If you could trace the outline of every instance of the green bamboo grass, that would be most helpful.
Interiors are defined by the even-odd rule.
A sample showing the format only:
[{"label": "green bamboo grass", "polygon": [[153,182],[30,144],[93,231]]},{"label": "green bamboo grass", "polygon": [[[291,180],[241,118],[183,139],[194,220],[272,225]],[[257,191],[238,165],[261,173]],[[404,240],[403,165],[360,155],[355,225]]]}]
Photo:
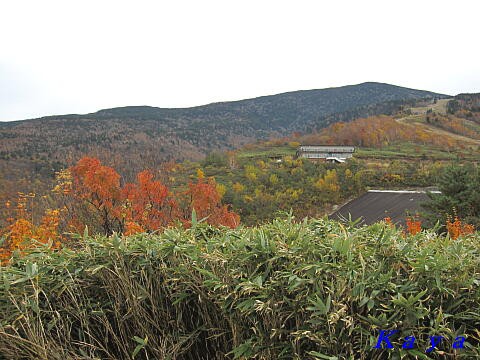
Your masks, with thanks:
[{"label": "green bamboo grass", "polygon": [[[0,269],[0,358],[9,359],[330,359],[476,358],[480,356],[480,255],[478,234],[454,240],[427,231],[405,239],[400,232],[382,223],[358,229],[325,219],[307,220],[296,224],[290,215],[264,225],[255,228],[219,229],[198,223],[188,230],[169,229],[161,233],[148,235],[99,237],[79,236],[77,249],[52,252],[41,249],[26,256],[16,258],[11,265]],[[393,350],[374,349],[379,329],[399,329],[400,335]],[[438,350],[426,355],[429,335],[442,335],[446,338]],[[401,339],[412,334],[418,341],[412,351],[401,350]],[[468,336],[464,349],[452,350],[452,340],[458,335]]]}]

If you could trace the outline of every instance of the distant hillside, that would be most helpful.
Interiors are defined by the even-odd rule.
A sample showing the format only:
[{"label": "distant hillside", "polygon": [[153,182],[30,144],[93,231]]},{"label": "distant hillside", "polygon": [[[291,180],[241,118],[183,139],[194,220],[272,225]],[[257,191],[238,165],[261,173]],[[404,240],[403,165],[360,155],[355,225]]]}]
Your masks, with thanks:
[{"label": "distant hillside", "polygon": [[480,93],[476,93],[472,94],[460,94],[458,95],[447,103],[447,112],[456,116],[480,122]]},{"label": "distant hillside", "polygon": [[[397,109],[399,104],[413,100],[429,98],[444,98],[444,95],[379,83],[362,83],[364,84],[317,90],[305,90],[230,102],[216,103],[196,107],[180,109],[165,109],[149,107],[127,107],[102,110],[90,116],[100,119],[122,119],[155,120],[181,127],[182,122],[190,122],[193,128],[206,125],[210,130],[218,130],[218,125],[227,130],[231,128],[242,127],[244,135],[250,135],[249,131],[253,130],[268,134],[273,131],[285,134],[292,131],[302,131],[323,128],[327,124],[336,120],[345,120],[360,116],[375,114],[379,111],[390,112]],[[191,130],[186,139],[194,138],[197,133]]]},{"label": "distant hillside", "polygon": [[410,105],[421,99],[445,98],[445,95],[378,83],[363,83],[363,84],[318,90],[298,91],[238,101],[218,103],[189,108],[166,109],[143,106],[135,106],[102,110],[92,114],[55,116],[0,124],[0,159],[27,168],[33,163],[40,172],[46,163],[50,169],[71,163],[86,154],[97,156],[120,168],[136,170],[150,166],[157,166],[159,162],[169,159],[201,159],[208,151],[232,148],[261,139],[287,135],[293,132],[311,132],[338,121],[349,121],[356,118],[396,112],[402,105]]}]

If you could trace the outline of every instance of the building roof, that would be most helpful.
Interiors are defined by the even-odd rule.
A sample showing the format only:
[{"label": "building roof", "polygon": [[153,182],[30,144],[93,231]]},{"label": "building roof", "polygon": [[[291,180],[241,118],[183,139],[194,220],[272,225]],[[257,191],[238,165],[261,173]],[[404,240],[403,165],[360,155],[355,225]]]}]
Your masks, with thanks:
[{"label": "building roof", "polygon": [[[419,213],[423,211],[421,204],[428,201],[429,199],[425,191],[401,191],[379,190],[371,190],[361,196],[349,202],[329,216],[333,219],[348,219],[350,213],[352,220],[362,218],[361,224],[371,224],[382,220],[387,217],[391,218],[392,223],[405,226],[405,219],[407,214],[413,215],[418,212]],[[434,193],[438,193],[438,191],[431,191]]]},{"label": "building roof", "polygon": [[326,146],[314,145],[316,146],[302,145],[304,146],[300,146],[298,150],[301,152],[322,152],[330,153],[328,152],[341,153],[353,153],[355,149],[353,146],[342,146],[338,145]]}]

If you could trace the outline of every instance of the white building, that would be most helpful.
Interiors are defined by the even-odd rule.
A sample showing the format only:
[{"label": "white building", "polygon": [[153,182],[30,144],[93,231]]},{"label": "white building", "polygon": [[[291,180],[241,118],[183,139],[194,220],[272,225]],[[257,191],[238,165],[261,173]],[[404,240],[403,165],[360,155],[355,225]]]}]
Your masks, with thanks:
[{"label": "white building", "polygon": [[296,153],[297,157],[306,158],[315,161],[329,161],[333,162],[342,163],[348,159],[353,157],[354,150],[356,149],[352,146],[326,146],[316,145],[314,146],[300,146]]}]

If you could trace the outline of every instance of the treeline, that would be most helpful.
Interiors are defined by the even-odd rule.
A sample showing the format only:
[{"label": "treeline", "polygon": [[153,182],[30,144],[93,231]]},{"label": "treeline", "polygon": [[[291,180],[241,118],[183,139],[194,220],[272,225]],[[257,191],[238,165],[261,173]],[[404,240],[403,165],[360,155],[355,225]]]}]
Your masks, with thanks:
[{"label": "treeline", "polygon": [[457,148],[461,148],[463,145],[453,138],[448,136],[438,136],[438,134],[428,131],[421,127],[402,123],[389,116],[376,116],[372,117],[358,119],[347,123],[341,122],[333,124],[317,133],[304,136],[297,140],[302,142],[302,144],[327,144],[350,145],[378,148],[401,142],[411,142],[419,144],[445,147],[450,149]]},{"label": "treeline", "polygon": [[[134,181],[136,174],[146,168],[157,168],[164,162],[172,160],[179,161],[187,160],[200,161],[208,152],[238,148],[246,144],[267,139],[271,136],[286,136],[295,131],[312,131],[320,129],[336,121],[349,121],[359,117],[395,112],[402,105],[411,104],[418,100],[436,98],[442,95],[383,84],[366,83],[358,85],[332,89],[300,91],[238,101],[219,103],[184,109],[165,109],[142,106],[108,109],[85,115],[63,115],[23,121],[0,123],[0,165],[12,170],[0,174],[0,189],[2,176],[13,178],[17,169],[28,177],[42,178],[42,168],[59,170],[73,165],[83,156],[96,157],[114,167],[129,181]],[[21,174],[13,180],[23,179]]]},{"label": "treeline", "polygon": [[474,139],[480,139],[480,116],[478,122],[478,123],[473,122],[473,117],[468,118],[460,116],[462,114],[450,115],[445,115],[434,113],[427,113],[426,118],[426,123],[440,128],[455,134],[457,134],[468,137]]},{"label": "treeline", "polygon": [[[383,188],[423,187],[436,184],[444,164],[422,160],[416,161],[366,161],[353,159],[344,164],[315,163],[287,155],[278,160],[265,157],[243,157],[249,152],[230,152],[226,153],[211,153],[203,163],[167,163],[152,172],[140,172],[135,181],[127,182],[111,167],[104,166],[97,160],[83,160],[66,172],[57,172],[56,192],[46,190],[42,192],[24,191],[24,194],[34,193],[36,197],[27,197],[26,206],[34,211],[26,217],[37,224],[41,224],[43,215],[47,209],[60,209],[60,229],[68,231],[82,231],[86,224],[92,232],[108,233],[112,231],[123,232],[134,222],[147,231],[159,225],[171,224],[172,219],[190,219],[193,206],[189,205],[193,200],[189,198],[197,189],[196,196],[200,198],[201,192],[207,192],[204,201],[219,202],[230,204],[233,211],[241,216],[243,224],[252,225],[272,220],[278,211],[293,211],[298,218],[323,216],[336,205],[356,196],[369,187]],[[9,209],[4,207],[0,213],[0,226],[6,227],[12,223],[5,220],[15,218],[15,193],[4,199],[10,203]],[[141,210],[144,206],[151,209],[146,220]],[[188,189],[187,183],[196,184],[196,188]],[[96,180],[98,184],[90,177],[94,174],[101,177]],[[59,190],[58,181],[68,188]],[[168,204],[171,199],[175,200],[173,208]],[[198,204],[194,206],[198,213],[201,209]],[[298,144],[293,142],[291,148],[295,148]],[[211,214],[210,221],[216,217]],[[155,194],[156,190],[164,195]]]},{"label": "treeline", "polygon": [[427,210],[431,213],[431,225],[437,221],[441,224],[447,222],[452,222],[456,219],[462,219],[467,223],[475,226],[477,229],[480,228],[480,171],[477,166],[471,164],[463,166],[447,166],[440,176],[438,182],[438,186],[441,193],[437,194],[430,194],[431,201],[424,205]]},{"label": "treeline", "polygon": [[447,103],[447,112],[461,117],[469,118],[473,118],[480,121],[480,94],[476,94],[459,94],[452,100]]}]

